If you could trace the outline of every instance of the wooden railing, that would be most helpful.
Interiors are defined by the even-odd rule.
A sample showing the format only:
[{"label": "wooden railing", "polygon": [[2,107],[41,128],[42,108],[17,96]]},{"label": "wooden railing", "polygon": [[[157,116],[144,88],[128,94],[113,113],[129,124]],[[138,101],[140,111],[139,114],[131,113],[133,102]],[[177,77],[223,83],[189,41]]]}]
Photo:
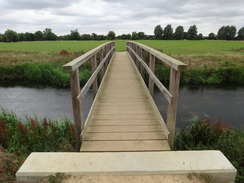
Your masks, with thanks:
[{"label": "wooden railing", "polygon": [[[154,93],[154,84],[156,85],[168,101],[167,115],[167,119],[166,124],[169,131],[168,141],[171,148],[172,149],[174,142],[175,127],[176,123],[177,108],[179,89],[180,75],[180,71],[186,68],[186,64],[183,63],[158,51],[145,45],[136,42],[129,41],[127,44],[127,51],[133,60],[143,76],[145,69],[149,75],[149,90],[152,96]],[[169,87],[169,90],[163,85],[155,75],[155,58],[167,65],[171,67]],[[149,63],[147,66],[145,58],[146,52],[149,56]]]},{"label": "wooden railing", "polygon": [[[96,94],[98,89],[98,81],[97,79],[99,72],[102,78],[113,55],[115,51],[115,42],[108,42],[93,49],[79,57],[64,65],[63,67],[63,71],[65,72],[69,72],[70,74],[70,83],[72,98],[73,113],[75,125],[76,139],[76,147],[78,152],[80,149],[81,144],[81,140],[80,135],[82,131],[84,125],[82,111],[82,101],[90,88],[92,86],[94,98]],[[92,74],[90,78],[82,89],[81,91],[80,89],[79,72],[79,67],[90,59],[92,66]],[[99,61],[99,66],[98,64]]]}]

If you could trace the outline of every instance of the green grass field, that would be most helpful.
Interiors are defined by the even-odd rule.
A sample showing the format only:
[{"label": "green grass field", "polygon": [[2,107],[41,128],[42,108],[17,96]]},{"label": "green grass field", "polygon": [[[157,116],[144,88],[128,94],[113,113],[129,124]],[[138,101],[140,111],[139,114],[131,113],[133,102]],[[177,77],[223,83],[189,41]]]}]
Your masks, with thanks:
[{"label": "green grass field", "polygon": [[[187,64],[188,64],[188,68],[197,67],[210,67],[233,66],[244,66],[244,42],[234,41],[193,41],[183,40],[179,41],[173,40],[168,41],[164,40],[160,41],[156,40],[141,40],[137,42],[139,42],[159,50],[166,54],[171,56]],[[86,52],[97,46],[107,42],[105,41],[45,41],[43,42],[28,42],[6,43],[0,43],[0,64],[16,64],[25,62],[33,62],[33,60],[36,62],[50,62],[55,61],[60,59],[59,52],[64,49],[72,53],[77,52],[69,57],[65,57],[65,62],[71,61],[68,59],[72,59],[82,52]],[[116,40],[116,51],[120,52],[126,50],[126,40]]]}]

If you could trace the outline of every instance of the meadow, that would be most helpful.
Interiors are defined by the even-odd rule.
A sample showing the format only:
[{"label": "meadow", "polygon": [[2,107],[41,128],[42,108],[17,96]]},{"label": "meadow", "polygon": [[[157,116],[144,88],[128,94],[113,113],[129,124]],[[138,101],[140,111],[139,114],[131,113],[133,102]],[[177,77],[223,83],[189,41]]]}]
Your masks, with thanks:
[{"label": "meadow", "polygon": [[[244,42],[234,41],[193,41],[183,40],[179,41],[171,40],[169,41],[165,40],[161,41],[155,40],[139,40],[140,43],[150,46],[187,64],[187,71],[182,72],[182,78],[181,82],[193,84],[218,84],[226,82],[233,83],[244,84]],[[22,80],[36,82],[42,81],[49,82],[52,77],[51,85],[64,86],[69,86],[68,77],[61,69],[62,65],[70,61],[93,48],[106,42],[107,41],[44,41],[42,42],[27,42],[5,43],[0,43],[0,80]],[[156,70],[159,79],[166,82],[164,73],[168,76],[170,70],[159,64]],[[120,52],[126,50],[126,40],[116,40],[116,51]],[[82,85],[90,75],[89,65],[81,73],[83,80]],[[60,54],[61,50],[65,50],[69,53],[64,55]],[[26,71],[24,64],[28,63],[29,68]],[[55,71],[54,73],[46,71],[51,68]],[[42,69],[46,68],[45,72],[50,74],[43,74]],[[61,82],[58,78],[63,77],[64,77]],[[43,64],[48,64],[48,67],[44,67]],[[23,73],[28,73],[28,75],[23,75]],[[52,80],[56,78],[60,81]]]}]

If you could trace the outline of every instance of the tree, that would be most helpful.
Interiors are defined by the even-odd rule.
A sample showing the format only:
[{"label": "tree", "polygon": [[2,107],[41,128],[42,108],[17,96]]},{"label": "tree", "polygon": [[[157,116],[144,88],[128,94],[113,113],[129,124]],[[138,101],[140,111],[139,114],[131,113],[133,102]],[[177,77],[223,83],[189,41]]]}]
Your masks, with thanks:
[{"label": "tree", "polygon": [[91,35],[89,34],[82,34],[81,36],[81,40],[92,40]]},{"label": "tree", "polygon": [[173,30],[170,24],[165,27],[163,33],[164,31],[164,36],[163,36],[165,40],[171,40],[173,37]]},{"label": "tree", "polygon": [[146,36],[144,32],[138,32],[138,39],[143,40],[141,39],[146,39]]},{"label": "tree", "polygon": [[240,40],[244,40],[244,28],[243,26],[240,30],[239,28],[237,39]]},{"label": "tree", "polygon": [[182,40],[184,37],[184,30],[183,26],[179,26],[175,29],[174,38],[177,40]]},{"label": "tree", "polygon": [[94,40],[98,40],[97,37],[98,37],[96,33],[92,33],[91,37],[93,41]]},{"label": "tree", "polygon": [[197,40],[203,40],[204,37],[203,36],[201,32],[197,37]]},{"label": "tree", "polygon": [[40,31],[36,31],[34,34],[35,41],[43,41],[44,40],[44,36],[42,32]]},{"label": "tree", "polygon": [[56,34],[53,33],[52,30],[53,29],[47,28],[43,31],[44,40],[56,40],[57,38]]},{"label": "tree", "polygon": [[208,39],[211,40],[215,40],[216,39],[216,35],[214,33],[210,33],[208,36]]},{"label": "tree", "polygon": [[3,39],[5,42],[17,42],[18,40],[18,35],[15,31],[11,30],[7,29],[9,30],[6,30],[4,34]]},{"label": "tree", "polygon": [[110,40],[115,40],[115,32],[113,31],[109,31],[107,35],[107,39]]},{"label": "tree", "polygon": [[233,40],[235,39],[236,31],[236,27],[232,25],[233,26],[229,26],[229,25],[227,26],[222,26],[218,31],[217,35],[218,39],[223,40]]},{"label": "tree", "polygon": [[70,40],[80,40],[80,35],[77,29],[73,30],[71,30],[70,36]]},{"label": "tree", "polygon": [[195,24],[191,26],[190,27],[188,30],[187,35],[187,39],[192,40],[196,40],[198,35],[197,34],[197,28]]},{"label": "tree", "polygon": [[163,30],[161,26],[162,25],[157,25],[154,30],[155,39],[160,40],[162,39],[163,34]]},{"label": "tree", "polygon": [[131,39],[134,40],[138,40],[139,38],[137,32],[132,32],[132,36]]}]

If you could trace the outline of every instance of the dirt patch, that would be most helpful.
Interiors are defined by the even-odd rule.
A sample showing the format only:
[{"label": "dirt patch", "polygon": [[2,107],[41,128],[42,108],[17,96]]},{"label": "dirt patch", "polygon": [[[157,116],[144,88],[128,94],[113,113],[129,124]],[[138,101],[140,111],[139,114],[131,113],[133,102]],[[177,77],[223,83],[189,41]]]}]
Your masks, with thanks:
[{"label": "dirt patch", "polygon": [[[206,181],[200,177],[196,176],[182,175],[86,175],[84,176],[72,176],[62,181],[64,183],[114,183],[136,183],[140,182],[151,183],[206,183]],[[41,181],[37,182],[40,183],[48,183],[48,179],[46,178]]]}]

